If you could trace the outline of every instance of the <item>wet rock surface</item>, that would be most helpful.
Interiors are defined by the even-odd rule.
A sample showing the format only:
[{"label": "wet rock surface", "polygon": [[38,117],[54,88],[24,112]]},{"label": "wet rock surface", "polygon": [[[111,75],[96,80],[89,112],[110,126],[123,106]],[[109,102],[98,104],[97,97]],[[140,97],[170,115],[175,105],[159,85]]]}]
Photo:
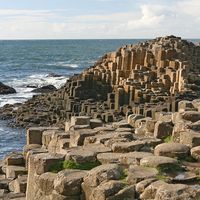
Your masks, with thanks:
[{"label": "wet rock surface", "polygon": [[1,82],[0,83],[0,95],[3,95],[16,93],[16,90],[13,88],[4,84]]}]

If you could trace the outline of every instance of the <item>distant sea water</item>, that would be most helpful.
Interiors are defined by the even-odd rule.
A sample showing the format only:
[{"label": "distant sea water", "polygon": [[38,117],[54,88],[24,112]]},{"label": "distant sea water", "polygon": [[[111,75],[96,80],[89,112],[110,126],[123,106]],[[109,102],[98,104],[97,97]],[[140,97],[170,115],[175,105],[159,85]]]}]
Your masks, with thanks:
[{"label": "distant sea water", "polygon": [[[138,43],[140,41],[146,41],[141,39],[133,40],[18,40],[0,41],[0,81],[15,88],[18,94],[6,95],[0,95],[0,107],[8,103],[11,104],[23,102],[32,97],[33,93],[32,94],[33,87],[39,87],[51,84],[58,88],[62,86],[66,81],[68,77],[74,74],[79,73],[84,69],[93,65],[95,61],[107,52],[114,51],[122,45]],[[21,151],[25,143],[25,129],[14,129],[7,127],[7,121],[0,121],[0,160],[6,153],[14,151]],[[61,76],[57,77],[48,76],[53,73]],[[200,39],[192,41],[196,43],[200,42]]]}]

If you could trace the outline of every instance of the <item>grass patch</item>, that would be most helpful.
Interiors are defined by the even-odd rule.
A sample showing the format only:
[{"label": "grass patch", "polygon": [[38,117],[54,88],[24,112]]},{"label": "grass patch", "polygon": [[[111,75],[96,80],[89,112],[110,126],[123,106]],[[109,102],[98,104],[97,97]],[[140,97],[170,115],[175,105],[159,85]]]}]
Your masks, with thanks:
[{"label": "grass patch", "polygon": [[124,187],[128,186],[126,185],[128,184],[126,179],[128,175],[128,171],[129,170],[125,169],[121,172],[120,176],[119,180],[120,180],[125,184]]},{"label": "grass patch", "polygon": [[159,174],[155,177],[159,180],[161,180],[166,182],[170,182],[170,178],[166,175],[162,174]]},{"label": "grass patch", "polygon": [[164,138],[164,142],[166,143],[170,143],[173,142],[173,137],[171,136],[166,136],[168,137]]},{"label": "grass patch", "polygon": [[59,162],[54,164],[50,166],[48,171],[51,172],[56,173],[62,170],[63,170],[63,162],[61,161]]},{"label": "grass patch", "polygon": [[170,165],[166,165],[157,167],[158,172],[159,172],[157,176],[155,177],[159,180],[161,180],[169,183],[171,180],[170,176],[171,177],[172,175],[172,177],[178,173],[179,172],[184,172],[185,170],[184,168],[178,165],[172,164],[168,164]]},{"label": "grass patch", "polygon": [[125,180],[128,175],[128,170],[126,169],[124,169],[121,174],[120,178],[118,179],[122,180]]},{"label": "grass patch", "polygon": [[88,162],[80,164],[70,160],[65,160],[67,161],[63,161],[56,163],[50,167],[49,171],[54,173],[58,173],[58,172],[63,170],[66,169],[73,169],[86,170],[90,170],[95,167],[99,166],[101,163],[97,161],[95,162]]},{"label": "grass patch", "polygon": [[192,162],[197,162],[197,160],[195,159],[190,155],[187,156],[179,158],[177,158],[181,163],[181,161]]},{"label": "grass patch", "polygon": [[157,169],[160,175],[161,174],[175,174],[173,173],[181,172],[185,171],[184,168],[178,165],[173,164],[170,164],[166,165],[157,167]]}]

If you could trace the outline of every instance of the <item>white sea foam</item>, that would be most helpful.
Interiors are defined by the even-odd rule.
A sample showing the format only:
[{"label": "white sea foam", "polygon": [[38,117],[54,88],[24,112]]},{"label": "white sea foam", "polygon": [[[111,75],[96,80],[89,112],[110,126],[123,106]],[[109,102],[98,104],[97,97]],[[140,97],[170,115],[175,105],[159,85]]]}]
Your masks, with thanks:
[{"label": "white sea foam", "polygon": [[15,88],[17,92],[16,94],[2,95],[0,95],[0,107],[4,106],[6,104],[12,104],[25,102],[26,100],[31,98],[35,93],[30,92],[35,88],[39,88],[43,86],[50,85],[54,85],[57,89],[64,85],[66,83],[67,77],[63,76],[57,77],[51,77],[47,75],[49,74],[35,74],[30,76],[25,77],[22,79],[18,79],[16,78],[5,84],[7,84]]},{"label": "white sea foam", "polygon": [[53,63],[49,63],[46,65],[53,66],[59,66],[69,68],[77,68],[80,66],[77,64],[71,64],[67,62],[55,62]]}]

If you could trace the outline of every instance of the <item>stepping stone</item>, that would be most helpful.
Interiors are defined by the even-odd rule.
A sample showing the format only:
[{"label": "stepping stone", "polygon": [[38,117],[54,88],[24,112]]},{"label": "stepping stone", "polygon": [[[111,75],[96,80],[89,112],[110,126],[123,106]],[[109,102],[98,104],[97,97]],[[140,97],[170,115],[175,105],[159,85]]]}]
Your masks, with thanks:
[{"label": "stepping stone", "polygon": [[71,119],[71,126],[78,125],[89,125],[90,123],[90,117],[86,116],[72,116]]},{"label": "stepping stone", "polygon": [[80,129],[82,130],[77,130],[73,131],[70,135],[70,147],[73,147],[82,146],[84,143],[85,138],[92,136],[95,136],[98,132],[92,129]]},{"label": "stepping stone", "polygon": [[23,175],[27,174],[27,171],[25,167],[19,166],[10,166],[12,165],[6,167],[6,178],[13,178],[13,179],[18,177],[18,175]]},{"label": "stepping stone", "polygon": [[124,154],[121,153],[102,153],[97,155],[97,159],[103,164],[114,163],[119,163],[120,156]]},{"label": "stepping stone", "polygon": [[179,102],[178,105],[178,110],[179,112],[183,112],[187,110],[188,109],[194,109],[194,107],[191,101],[183,100]]},{"label": "stepping stone", "polygon": [[136,114],[132,114],[128,116],[128,123],[133,127],[135,127],[135,124],[136,120],[144,118],[144,116],[142,115]]},{"label": "stepping stone", "polygon": [[32,144],[28,145],[25,145],[23,148],[23,154],[25,158],[27,154],[27,153],[32,150],[37,149],[41,149],[42,145],[36,144]]},{"label": "stepping stone", "polygon": [[161,180],[157,180],[159,181],[155,181],[145,188],[144,192],[140,195],[140,199],[145,200],[154,200],[155,198],[155,196],[159,187],[163,186],[164,188],[167,184],[167,183]]},{"label": "stepping stone", "polygon": [[154,133],[154,137],[156,138],[163,139],[167,137],[168,136],[172,135],[173,127],[171,122],[169,122],[157,121],[155,125]]},{"label": "stepping stone", "polygon": [[83,179],[87,174],[87,172],[82,170],[75,170],[67,169],[58,173],[57,176],[54,181],[54,188],[58,194],[60,194],[66,196],[73,196],[80,195],[81,193],[81,185],[83,181]]},{"label": "stepping stone", "polygon": [[117,132],[115,131],[111,132],[112,131],[108,132],[104,133],[104,131],[101,135],[100,133],[94,136],[89,137],[85,138],[84,145],[87,145],[93,143],[99,144],[100,143],[104,144],[110,140],[119,138],[122,139],[126,139],[131,140],[135,139],[133,137],[133,133],[131,132]]},{"label": "stepping stone", "polygon": [[103,125],[103,124],[102,120],[98,119],[90,119],[90,127],[93,129],[98,127],[102,127]]},{"label": "stepping stone", "polygon": [[180,135],[180,143],[184,144],[190,147],[190,148],[198,146],[200,146],[200,134],[199,132],[191,131],[193,130],[189,130],[185,132],[181,132]]},{"label": "stepping stone", "polygon": [[196,146],[198,147],[193,147],[191,150],[191,156],[196,160],[200,161],[200,146]]},{"label": "stepping stone", "polygon": [[199,199],[200,191],[199,189],[195,189],[195,186],[190,186],[183,184],[165,184],[167,185],[163,185],[159,187],[158,188],[155,197],[155,199],[163,199],[161,200],[170,199],[178,199],[187,200],[191,199],[192,200]]},{"label": "stepping stone", "polygon": [[114,138],[114,137],[104,142],[104,145],[110,148],[112,148],[112,145],[116,143],[124,143],[129,142],[132,140],[125,138]]},{"label": "stepping stone", "polygon": [[120,163],[125,164],[123,165],[128,165],[132,164],[133,165],[137,165],[139,164],[141,159],[146,157],[149,156],[153,156],[153,154],[148,152],[135,152],[137,151],[128,153],[121,154],[121,155],[119,159]]},{"label": "stepping stone", "polygon": [[11,192],[9,193],[4,195],[3,198],[3,199],[7,200],[5,199],[12,200],[26,200],[26,197],[25,193],[15,193]]},{"label": "stepping stone", "polygon": [[10,179],[5,178],[7,179],[0,179],[0,189],[3,189],[8,190],[9,188],[9,184],[13,179],[8,178]]},{"label": "stepping stone", "polygon": [[126,199],[131,200],[135,200],[135,191],[134,186],[125,187],[128,186],[123,182],[122,181],[110,180],[111,181],[101,183],[101,184],[92,191],[92,193],[90,197],[90,199],[96,200],[100,199],[105,200],[124,200]]},{"label": "stepping stone", "polygon": [[38,175],[40,175],[44,173],[49,171],[53,165],[59,162],[64,160],[64,156],[66,155],[55,154],[45,153],[41,153],[43,154],[39,154],[34,156],[34,160],[35,170]]},{"label": "stepping stone", "polygon": [[57,175],[56,173],[47,172],[45,173],[44,173],[38,177],[38,179],[36,183],[38,188],[40,188],[40,189],[45,195],[49,195],[52,194],[52,193],[54,189],[54,180],[56,179]]},{"label": "stepping stone", "polygon": [[106,164],[93,168],[92,170],[88,171],[88,173],[84,178],[84,182],[82,185],[83,190],[85,194],[86,199],[89,199],[93,189],[94,189],[103,182],[105,182],[111,180],[118,180],[121,178],[122,174],[122,170],[120,166],[116,164]]},{"label": "stepping stone", "polygon": [[153,167],[157,168],[158,167],[166,167],[173,166],[178,164],[178,161],[176,159],[162,156],[149,156],[147,157],[146,157],[140,160],[140,165],[143,166],[149,167]]},{"label": "stepping stone", "polygon": [[0,189],[0,198],[2,198],[3,200],[3,198],[8,192],[8,191],[4,189]]},{"label": "stepping stone", "polygon": [[133,132],[135,130],[132,128],[118,128],[114,131],[119,132]]},{"label": "stepping stone", "polygon": [[137,183],[136,186],[136,190],[139,194],[140,193],[144,192],[145,188],[147,187],[152,183],[158,180],[155,178],[149,178],[144,180],[143,180]]},{"label": "stepping stone", "polygon": [[32,127],[28,129],[27,132],[27,145],[32,144],[38,144],[42,145],[42,136],[44,131],[49,130],[59,130],[59,128],[57,127]]},{"label": "stepping stone", "polygon": [[124,153],[128,152],[139,151],[145,144],[145,142],[143,141],[135,141],[131,142],[125,142],[127,143],[122,142],[114,143],[112,146],[112,148],[113,152]]},{"label": "stepping stone", "polygon": [[15,193],[26,193],[27,181],[27,177],[29,176],[25,175],[21,175],[19,176],[18,177],[18,178],[9,183],[9,190]]},{"label": "stepping stone", "polygon": [[49,153],[55,153],[62,154],[62,150],[64,150],[68,148],[69,148],[70,144],[70,139],[66,138],[61,138],[53,137],[48,146],[48,149]]},{"label": "stepping stone", "polygon": [[182,119],[193,122],[195,122],[199,120],[200,120],[200,112],[196,111],[186,111],[182,113],[181,114]]},{"label": "stepping stone", "polygon": [[135,184],[143,180],[150,178],[156,177],[157,174],[158,176],[158,172],[159,173],[157,169],[148,167],[139,166],[135,166],[131,165],[129,168],[128,175],[126,179],[129,184]]},{"label": "stepping stone", "polygon": [[175,158],[174,157],[182,158],[187,157],[190,149],[186,145],[178,143],[162,143],[155,147],[154,154],[157,156],[163,156]]},{"label": "stepping stone", "polygon": [[17,165],[21,166],[19,165],[23,166],[25,163],[23,155],[19,153],[12,153],[8,155],[4,158],[4,160],[6,165]]},{"label": "stepping stone", "polygon": [[82,147],[83,149],[92,151],[97,154],[102,153],[111,152],[111,148],[107,147],[102,144],[89,144],[87,145]]},{"label": "stepping stone", "polygon": [[96,162],[96,153],[92,151],[81,148],[75,148],[73,149],[67,150],[65,158],[65,160],[71,160],[75,162],[80,164],[83,163],[92,162]]},{"label": "stepping stone", "polygon": [[195,181],[197,179],[197,175],[191,172],[183,172],[177,175],[173,178],[173,181],[177,183],[185,183]]}]

